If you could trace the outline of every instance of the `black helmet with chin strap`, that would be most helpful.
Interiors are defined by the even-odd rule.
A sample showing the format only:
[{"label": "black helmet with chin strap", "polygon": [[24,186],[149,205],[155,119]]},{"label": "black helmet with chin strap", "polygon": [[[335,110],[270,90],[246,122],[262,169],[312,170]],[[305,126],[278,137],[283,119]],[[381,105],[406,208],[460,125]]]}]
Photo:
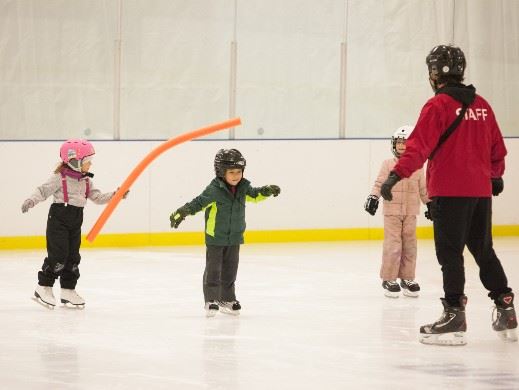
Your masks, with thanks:
[{"label": "black helmet with chin strap", "polygon": [[429,75],[433,89],[438,90],[438,84],[445,83],[450,80],[462,82],[466,65],[466,61],[464,53],[460,48],[448,45],[440,45],[434,47],[426,57],[426,63],[428,67]]}]

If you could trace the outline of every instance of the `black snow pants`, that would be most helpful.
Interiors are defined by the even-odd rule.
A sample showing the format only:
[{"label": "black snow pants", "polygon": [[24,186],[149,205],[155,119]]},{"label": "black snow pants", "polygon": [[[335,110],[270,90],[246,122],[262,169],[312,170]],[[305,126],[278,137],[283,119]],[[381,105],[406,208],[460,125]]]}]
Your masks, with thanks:
[{"label": "black snow pants", "polygon": [[48,254],[44,261],[41,271],[38,272],[38,279],[39,285],[46,286],[53,286],[56,279],[60,276],[60,284],[62,288],[70,289],[74,289],[80,276],[78,267],[80,262],[81,257],[79,251],[81,243],[81,228],[83,220],[83,208],[57,203],[53,203],[50,208],[48,216],[46,233],[47,251]]},{"label": "black snow pants", "polygon": [[466,245],[479,267],[479,276],[483,285],[489,292],[488,296],[494,300],[501,294],[513,291],[508,286],[507,278],[500,262],[493,249],[492,234],[492,198],[456,197],[435,197],[432,202],[432,209],[436,254],[443,273],[443,286],[446,300],[450,305],[459,306],[460,298],[464,294],[465,276],[463,252]]},{"label": "black snow pants", "polygon": [[236,300],[235,289],[235,283],[238,269],[240,245],[225,246],[206,245],[206,265],[203,277],[203,291],[205,302],[215,300],[229,302]]}]

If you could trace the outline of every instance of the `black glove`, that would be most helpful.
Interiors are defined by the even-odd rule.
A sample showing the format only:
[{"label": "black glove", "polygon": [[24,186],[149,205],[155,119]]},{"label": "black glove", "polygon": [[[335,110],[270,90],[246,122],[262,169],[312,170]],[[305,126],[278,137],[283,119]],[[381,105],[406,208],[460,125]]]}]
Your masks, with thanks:
[{"label": "black glove", "polygon": [[431,205],[432,203],[431,201],[426,203],[427,209],[424,213],[424,216],[429,220],[433,221],[433,213],[431,209]]},{"label": "black glove", "polygon": [[377,196],[373,195],[369,195],[365,203],[364,207],[365,211],[366,211],[373,216],[374,216],[378,208],[379,203],[379,199]]},{"label": "black glove", "polygon": [[391,171],[388,177],[382,185],[381,188],[381,194],[384,199],[390,202],[393,198],[391,191],[391,190],[396,183],[402,179],[393,171]]},{"label": "black glove", "polygon": [[187,205],[184,205],[178,209],[173,213],[170,216],[170,223],[171,227],[176,229],[185,218],[186,216],[191,214],[191,213]]},{"label": "black glove", "polygon": [[492,187],[492,194],[493,196],[497,196],[503,191],[504,187],[504,183],[502,178],[501,177],[499,178],[493,178],[491,179]]},{"label": "black glove", "polygon": [[[128,190],[123,194],[122,199],[127,199],[128,193],[129,195],[130,190]],[[118,191],[120,187],[118,187],[116,191],[116,192]],[[115,191],[114,194],[115,196]]]},{"label": "black glove", "polygon": [[271,195],[275,197],[279,195],[280,193],[280,187],[276,185],[267,185],[260,188],[260,194],[264,196],[271,196]]}]

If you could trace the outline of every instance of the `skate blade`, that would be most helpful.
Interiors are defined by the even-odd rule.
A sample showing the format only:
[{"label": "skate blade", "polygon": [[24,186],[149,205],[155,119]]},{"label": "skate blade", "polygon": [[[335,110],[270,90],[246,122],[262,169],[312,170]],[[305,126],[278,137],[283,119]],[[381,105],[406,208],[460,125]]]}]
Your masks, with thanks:
[{"label": "skate blade", "polygon": [[37,302],[37,303],[50,310],[53,310],[55,306],[49,303],[47,303],[41,300],[41,299],[36,293],[34,297],[31,297],[31,299]]},{"label": "skate blade", "polygon": [[225,308],[221,308],[220,311],[224,314],[235,316],[239,316],[240,314],[240,310],[233,310]]},{"label": "skate blade", "polygon": [[412,292],[408,290],[404,289],[403,291],[403,295],[408,296],[406,297],[411,297],[415,298],[419,296],[419,293],[417,292]]},{"label": "skate blade", "polygon": [[64,308],[75,309],[81,310],[85,308],[85,304],[74,304],[69,301],[62,299],[61,298],[61,302]]},{"label": "skate blade", "polygon": [[497,331],[497,333],[501,340],[505,341],[506,342],[517,342],[518,340],[516,329],[506,329],[502,331]]},{"label": "skate blade", "polygon": [[400,294],[397,292],[395,292],[385,291],[384,295],[389,298],[398,298]]},{"label": "skate blade", "polygon": [[465,332],[451,332],[453,333],[435,334],[420,334],[420,338],[419,341],[424,344],[430,345],[451,346],[459,346],[466,345]]}]

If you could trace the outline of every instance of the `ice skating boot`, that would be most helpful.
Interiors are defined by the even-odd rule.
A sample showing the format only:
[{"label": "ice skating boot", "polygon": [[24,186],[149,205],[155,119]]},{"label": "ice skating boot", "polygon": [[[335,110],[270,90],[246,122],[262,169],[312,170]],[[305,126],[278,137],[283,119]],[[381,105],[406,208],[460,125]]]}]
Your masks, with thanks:
[{"label": "ice skating boot", "polygon": [[386,280],[382,282],[382,286],[385,290],[384,295],[387,297],[394,298],[398,298],[401,290],[399,285],[398,284],[395,280]]},{"label": "ice skating boot", "polygon": [[514,298],[514,294],[510,292],[510,293],[501,294],[496,300],[496,306],[493,311],[492,318],[493,316],[493,322],[492,326],[502,340],[509,342],[515,342],[518,340],[516,328],[517,328],[517,318],[513,303]]},{"label": "ice skating boot", "polygon": [[34,297],[33,299],[45,307],[49,309],[54,309],[54,308],[56,304],[55,298],[53,294],[53,290],[52,286],[44,286],[38,285],[34,293]]},{"label": "ice skating boot", "polygon": [[216,301],[209,301],[205,303],[206,317],[213,317],[218,313],[219,309],[219,307]]},{"label": "ice skating boot", "polygon": [[416,281],[412,280],[405,279],[401,279],[400,286],[402,287],[404,295],[410,297],[418,297],[420,289],[419,285]]},{"label": "ice skating boot", "polygon": [[78,309],[83,309],[85,305],[85,301],[82,297],[78,295],[75,289],[68,289],[62,288],[61,291],[61,303],[62,303],[66,306],[80,308]]},{"label": "ice skating boot", "polygon": [[465,334],[467,328],[465,312],[465,307],[467,299],[465,295],[460,298],[460,306],[451,306],[443,297],[441,300],[444,307],[444,310],[440,319],[432,324],[425,325],[420,328],[420,342],[424,344],[447,345],[466,345]]},{"label": "ice skating boot", "polygon": [[241,306],[239,302],[240,301],[233,301],[227,302],[223,301],[219,301],[218,304],[220,308],[222,313],[238,316],[240,314]]}]

